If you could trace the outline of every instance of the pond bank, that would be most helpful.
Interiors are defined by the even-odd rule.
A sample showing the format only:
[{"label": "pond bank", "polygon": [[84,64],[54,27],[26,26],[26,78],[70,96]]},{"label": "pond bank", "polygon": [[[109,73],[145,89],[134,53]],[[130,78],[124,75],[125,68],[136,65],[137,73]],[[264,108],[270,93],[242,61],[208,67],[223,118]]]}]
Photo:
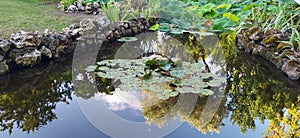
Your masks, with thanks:
[{"label": "pond bank", "polygon": [[257,27],[253,27],[245,30],[243,30],[237,34],[237,46],[241,49],[248,53],[250,53],[254,55],[258,55],[269,61],[274,64],[278,68],[282,70],[290,79],[295,80],[299,80],[300,76],[300,53],[295,50],[290,46],[286,43],[283,42],[285,41],[289,41],[289,37],[288,36],[292,34],[284,33],[274,30],[269,30],[264,33]]},{"label": "pond bank", "polygon": [[149,20],[141,19],[137,19],[122,23],[113,23],[108,20],[106,16],[97,16],[93,19],[85,19],[80,22],[80,27],[75,25],[70,25],[72,26],[63,29],[62,32],[51,32],[46,29],[44,33],[38,32],[30,32],[20,31],[16,33],[12,34],[10,38],[5,40],[0,40],[0,76],[7,73],[15,68],[22,67],[32,67],[37,64],[38,64],[44,60],[53,60],[58,58],[66,54],[73,52],[76,47],[78,41],[90,39],[97,41],[112,41],[124,36],[133,36],[138,34],[144,32],[148,31],[148,28],[155,24],[159,22],[159,18],[152,18]]}]

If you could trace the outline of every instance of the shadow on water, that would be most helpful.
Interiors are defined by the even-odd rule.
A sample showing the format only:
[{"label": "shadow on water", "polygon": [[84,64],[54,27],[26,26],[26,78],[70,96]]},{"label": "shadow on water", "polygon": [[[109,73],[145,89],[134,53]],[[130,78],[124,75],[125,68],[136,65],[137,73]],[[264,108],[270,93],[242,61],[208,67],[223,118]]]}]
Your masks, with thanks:
[{"label": "shadow on water", "polygon": [[[181,120],[186,122],[198,130],[203,133],[212,132],[220,132],[222,126],[231,124],[224,124],[223,120],[229,116],[231,123],[238,125],[242,133],[246,133],[247,130],[254,130],[259,124],[255,124],[255,120],[259,119],[262,123],[266,121],[270,121],[270,125],[265,129],[264,136],[293,137],[299,137],[299,114],[300,106],[299,104],[300,82],[290,80],[271,64],[258,57],[251,56],[246,53],[238,52],[234,45],[234,41],[229,38],[224,38],[217,42],[209,37],[211,40],[198,39],[193,36],[180,36],[173,39],[163,39],[158,37],[155,33],[144,36],[140,36],[146,41],[141,42],[121,43],[103,43],[97,57],[97,61],[109,59],[136,59],[153,54],[153,53],[168,57],[176,57],[185,61],[194,62],[198,61],[206,63],[210,71],[226,78],[227,83],[214,89],[214,95],[208,96],[199,94],[183,93],[163,99],[150,97],[141,100],[142,105],[141,112],[147,123],[164,127],[166,120],[179,116]],[[55,112],[56,104],[60,102],[68,103],[71,99],[73,88],[71,69],[72,56],[68,56],[60,61],[44,63],[35,67],[13,72],[0,78],[0,130],[11,132],[14,126],[24,131],[29,132],[37,130],[57,118]],[[117,86],[113,79],[105,79],[97,76],[96,80],[98,92],[90,91],[83,91],[75,92],[75,95],[84,99],[89,99],[100,93],[113,94]],[[188,100],[181,103],[181,106],[176,104],[181,95],[188,97],[193,96],[197,97],[196,103],[190,111],[183,105],[190,105]],[[202,43],[209,43],[214,42],[211,46],[202,47]],[[216,52],[215,49],[219,49],[223,52]],[[210,108],[214,108],[214,112],[210,112]],[[162,39],[161,43],[155,41]]]}]

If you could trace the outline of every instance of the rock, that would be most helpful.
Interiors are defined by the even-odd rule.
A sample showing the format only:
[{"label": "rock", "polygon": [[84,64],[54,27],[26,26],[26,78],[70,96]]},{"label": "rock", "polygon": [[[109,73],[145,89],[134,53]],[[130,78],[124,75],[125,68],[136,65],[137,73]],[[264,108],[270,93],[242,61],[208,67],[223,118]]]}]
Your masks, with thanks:
[{"label": "rock", "polygon": [[124,26],[125,29],[128,29],[130,25],[128,22],[125,22],[123,26]]},{"label": "rock", "polygon": [[70,12],[74,13],[75,11],[79,11],[78,10],[77,6],[73,5],[69,5],[71,6],[68,6],[66,12]]},{"label": "rock", "polygon": [[24,46],[37,46],[34,41],[34,36],[30,35],[26,35],[28,36],[24,36],[23,41],[22,39],[23,45]]},{"label": "rock", "polygon": [[4,40],[0,42],[0,50],[4,51],[2,52],[7,52],[10,48],[11,44],[8,40]]},{"label": "rock", "polygon": [[139,32],[138,27],[134,26],[132,28],[132,32],[136,34]]},{"label": "rock", "polygon": [[3,61],[3,60],[5,56],[5,52],[0,50],[0,62]]},{"label": "rock", "polygon": [[117,30],[115,30],[113,34],[114,38],[120,38],[121,36],[120,32]]},{"label": "rock", "polygon": [[40,50],[42,55],[43,55],[49,58],[52,58],[52,51],[44,46],[42,46]]},{"label": "rock", "polygon": [[48,38],[50,38],[50,41],[48,49],[49,48],[52,50],[52,51],[56,49],[56,48],[59,44],[59,40],[55,38],[52,36]]},{"label": "rock", "polygon": [[84,31],[91,30],[95,29],[96,27],[91,19],[84,19],[80,21],[80,26]]},{"label": "rock", "polygon": [[59,41],[65,42],[67,37],[66,36],[61,34],[57,34],[57,39],[58,37]]},{"label": "rock", "polygon": [[56,49],[55,51],[56,55],[55,53],[55,58],[58,58],[60,55],[60,53],[64,53],[64,54],[67,52],[63,51],[68,47],[65,45],[59,45]]},{"label": "rock", "polygon": [[79,26],[75,24],[71,24],[68,28],[69,30],[73,30],[79,28]]},{"label": "rock", "polygon": [[42,36],[41,36],[37,33],[35,33],[35,34],[22,31],[19,32],[11,35],[11,41],[14,46],[14,47],[18,48],[29,47],[38,47],[40,44],[42,40]]},{"label": "rock", "polygon": [[6,74],[9,70],[9,66],[4,62],[0,62],[0,75]]},{"label": "rock", "polygon": [[40,44],[40,45],[45,46],[47,46],[48,47],[50,42],[50,38],[45,36],[43,36],[42,39],[41,43]]},{"label": "rock", "polygon": [[16,57],[24,55],[26,53],[30,53],[36,50],[36,48],[32,47],[27,47],[25,48],[19,49],[15,48],[17,49],[12,49],[8,54],[8,61],[15,61]]},{"label": "rock", "polygon": [[34,50],[34,51],[30,53],[26,53],[23,55],[21,55],[17,56],[15,60],[16,64],[24,66],[32,66],[40,62],[41,60],[41,52],[37,50]]},{"label": "rock", "polygon": [[83,34],[83,29],[81,28],[76,28],[78,29],[74,29],[71,34],[73,36],[79,36]]},{"label": "rock", "polygon": [[290,79],[294,80],[298,80],[300,77],[300,65],[296,63],[293,61],[287,61],[289,62],[285,62],[282,67],[281,66],[282,71],[286,73]]}]

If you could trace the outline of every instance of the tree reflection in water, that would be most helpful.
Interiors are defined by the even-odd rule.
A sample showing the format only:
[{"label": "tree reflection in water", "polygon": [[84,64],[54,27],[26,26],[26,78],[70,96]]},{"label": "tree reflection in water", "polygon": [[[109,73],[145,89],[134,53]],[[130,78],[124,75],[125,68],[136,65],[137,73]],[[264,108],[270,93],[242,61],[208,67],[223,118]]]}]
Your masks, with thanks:
[{"label": "tree reflection in water", "polygon": [[[263,123],[269,119],[270,125],[265,131],[264,137],[299,137],[299,120],[300,116],[299,95],[300,91],[299,86],[300,83],[291,81],[272,65],[258,57],[254,57],[242,52],[236,52],[238,51],[235,45],[234,34],[221,34],[221,39],[216,45],[217,48],[221,48],[226,59],[220,59],[219,53],[216,52],[212,49],[208,49],[212,54],[213,60],[211,61],[222,66],[225,63],[228,81],[225,91],[225,95],[222,94],[218,96],[218,93],[215,94],[216,100],[220,100],[221,102],[216,113],[208,113],[203,115],[203,108],[207,101],[208,97],[202,96],[199,95],[196,105],[190,114],[185,114],[184,109],[174,110],[175,105],[178,100],[178,96],[170,98],[166,100],[154,100],[149,97],[148,102],[157,101],[149,105],[145,104],[142,110],[143,116],[149,124],[154,124],[162,127],[168,119],[173,118],[179,115],[182,121],[186,121],[192,126],[196,128],[203,133],[210,132],[220,132],[220,127],[224,125],[222,121],[225,117],[229,116],[231,123],[238,125],[240,128],[242,133],[244,133],[248,130],[254,130],[257,124],[255,124],[255,120],[258,119]],[[157,47],[163,55],[176,54],[172,56],[177,57],[176,52],[176,48],[181,48],[177,45],[171,49],[168,43],[166,47]],[[193,55],[200,55],[191,49],[191,46],[198,46],[189,40],[180,40],[180,38],[190,38],[194,40],[196,39],[193,37],[177,37]],[[212,116],[212,119],[204,125],[202,124],[201,119],[206,118],[206,116]],[[143,99],[142,102],[147,103],[147,99]],[[200,59],[197,57],[193,56],[193,59]],[[210,103],[213,107],[214,102]],[[100,88],[104,88],[102,84]],[[108,91],[101,89],[103,91],[108,92]],[[204,50],[200,48],[201,52]]]},{"label": "tree reflection in water", "polygon": [[270,124],[265,133],[265,137],[300,137],[300,108],[299,101],[300,87],[299,82],[291,81],[279,71],[276,67],[265,61],[259,57],[255,57],[246,53],[240,52],[236,55],[231,53],[228,47],[232,41],[228,41],[229,37],[226,39],[221,39],[220,43],[224,46],[224,54],[227,60],[227,68],[229,79],[227,90],[229,100],[227,105],[227,110],[230,111],[230,119],[232,123],[240,126],[241,132],[244,133],[249,129],[254,130],[256,126],[255,119],[259,119],[263,124],[266,120],[270,120]]},{"label": "tree reflection in water", "polygon": [[[72,90],[71,74],[70,70],[67,70],[70,63],[58,66],[51,63],[50,64],[33,68],[27,69],[24,71],[14,73],[4,76],[0,78],[2,84],[0,90],[0,131],[7,131],[12,134],[13,129],[17,128],[28,133],[32,132],[46,125],[57,118],[55,111],[57,103],[62,102],[68,104],[68,100],[72,100],[71,96]],[[55,68],[61,71],[53,70]]]}]

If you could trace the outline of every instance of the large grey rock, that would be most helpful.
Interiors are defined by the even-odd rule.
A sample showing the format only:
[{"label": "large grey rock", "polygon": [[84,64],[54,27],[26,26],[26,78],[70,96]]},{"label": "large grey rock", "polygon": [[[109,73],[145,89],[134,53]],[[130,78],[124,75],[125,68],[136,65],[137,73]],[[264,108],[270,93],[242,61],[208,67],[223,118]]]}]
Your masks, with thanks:
[{"label": "large grey rock", "polygon": [[9,70],[9,66],[4,62],[0,62],[0,75],[6,74]]},{"label": "large grey rock", "polygon": [[33,50],[35,51],[28,53],[23,54],[25,55],[21,55],[17,56],[15,60],[16,64],[24,66],[32,66],[40,62],[41,60],[41,52],[37,50]]},{"label": "large grey rock", "polygon": [[11,43],[7,40],[2,40],[4,41],[0,41],[0,50],[4,51],[2,52],[6,52],[10,49]]}]

